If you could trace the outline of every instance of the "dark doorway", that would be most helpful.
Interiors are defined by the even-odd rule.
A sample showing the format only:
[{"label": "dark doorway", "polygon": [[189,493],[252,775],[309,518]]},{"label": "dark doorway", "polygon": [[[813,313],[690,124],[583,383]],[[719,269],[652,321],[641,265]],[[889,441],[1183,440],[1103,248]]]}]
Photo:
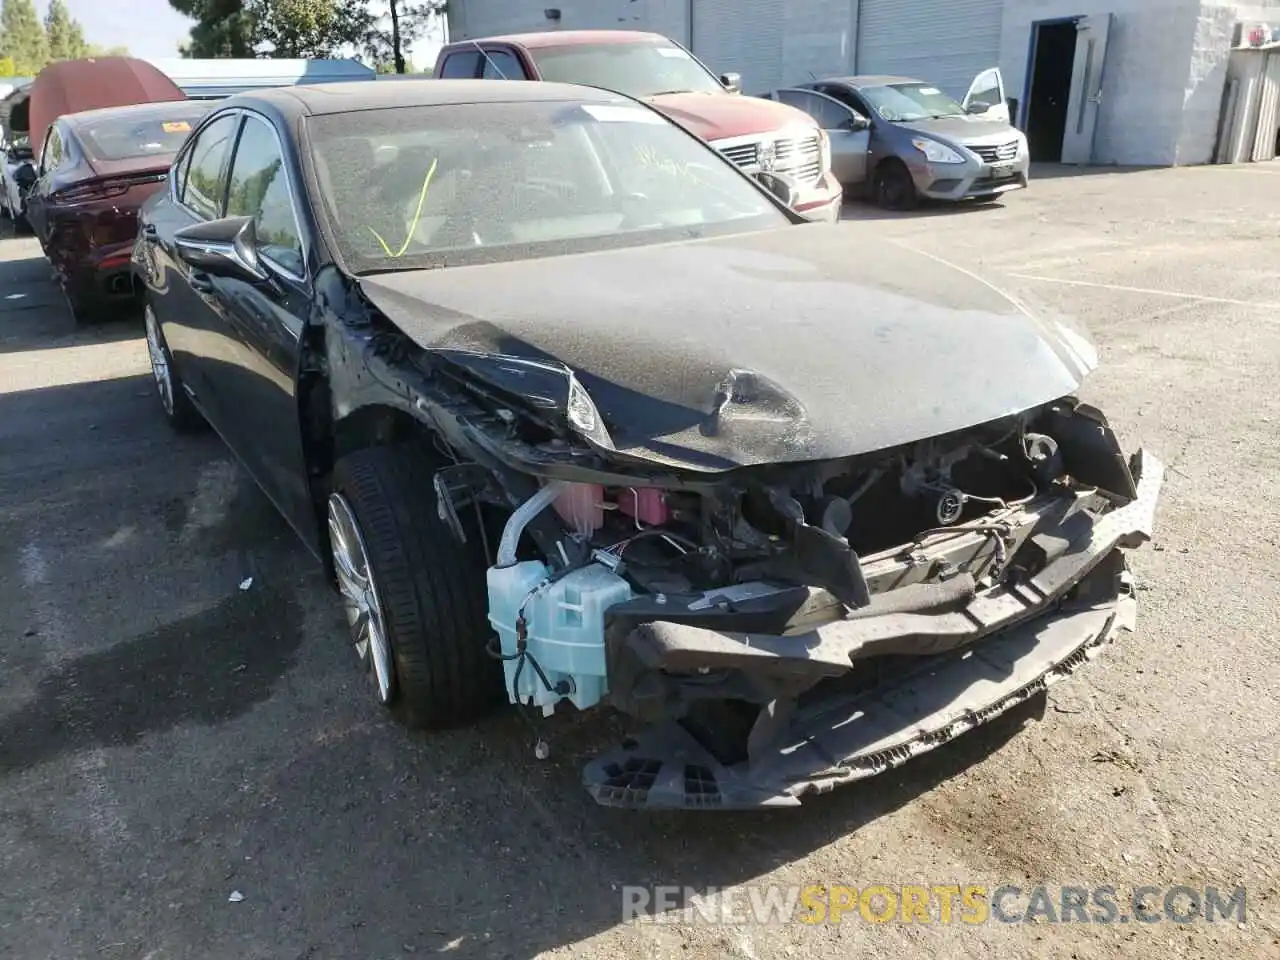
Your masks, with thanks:
[{"label": "dark doorway", "polygon": [[1026,133],[1029,143],[1031,160],[1039,162],[1060,162],[1066,125],[1077,34],[1075,21],[1035,24],[1032,48],[1032,78],[1027,107]]}]

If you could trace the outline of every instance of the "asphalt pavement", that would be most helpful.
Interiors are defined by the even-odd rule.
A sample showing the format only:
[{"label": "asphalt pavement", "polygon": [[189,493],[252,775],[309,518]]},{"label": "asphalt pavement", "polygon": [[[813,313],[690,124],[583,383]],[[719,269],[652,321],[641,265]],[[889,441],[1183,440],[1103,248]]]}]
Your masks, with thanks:
[{"label": "asphalt pavement", "polygon": [[[642,958],[901,957],[1279,957],[1280,710],[1280,165],[1125,172],[1039,171],[1031,189],[996,205],[890,215],[852,204],[841,227],[853,258],[865,244],[902,242],[987,277],[1037,308],[1080,317],[1097,337],[1103,365],[1083,394],[1108,412],[1127,446],[1148,445],[1170,465],[1155,542],[1133,556],[1141,605],[1138,631],[1045,697],[892,772],[780,814],[656,815],[599,809],[579,787],[579,763],[626,727],[602,712],[554,719],[547,727],[552,756],[539,762],[530,728],[508,711],[471,730],[432,736],[407,734],[379,714],[347,646],[341,612],[314,562],[214,435],[176,438],[162,422],[136,317],[77,331],[31,238],[0,238],[0,956],[18,958],[384,958],[418,956]],[[870,922],[853,910],[840,924],[623,921],[624,886],[748,889],[820,884],[1138,885],[1247,888],[1244,921],[1153,924]]]}]

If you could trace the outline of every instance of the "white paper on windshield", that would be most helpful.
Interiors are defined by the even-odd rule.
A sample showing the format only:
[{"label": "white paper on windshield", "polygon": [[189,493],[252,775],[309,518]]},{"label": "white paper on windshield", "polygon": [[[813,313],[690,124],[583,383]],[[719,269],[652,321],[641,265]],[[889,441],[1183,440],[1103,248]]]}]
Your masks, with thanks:
[{"label": "white paper on windshield", "polygon": [[600,122],[644,123],[660,125],[665,122],[659,115],[644,108],[627,106],[594,104],[582,104],[581,109]]},{"label": "white paper on windshield", "polygon": [[930,96],[937,95],[941,93],[940,89],[933,87],[922,87],[919,91],[922,95]]},{"label": "white paper on windshield", "polygon": [[689,55],[684,49],[677,47],[656,47],[657,50],[660,55],[671,58],[681,58],[688,59]]}]

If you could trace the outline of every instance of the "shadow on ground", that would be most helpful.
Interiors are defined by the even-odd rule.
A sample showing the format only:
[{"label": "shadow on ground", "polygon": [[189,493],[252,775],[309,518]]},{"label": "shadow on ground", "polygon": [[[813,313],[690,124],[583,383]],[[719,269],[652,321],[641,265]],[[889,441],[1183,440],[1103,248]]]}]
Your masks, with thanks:
[{"label": "shadow on ground", "polygon": [[132,305],[113,308],[91,322],[81,326],[74,321],[61,292],[51,278],[51,267],[35,247],[35,255],[9,260],[0,260],[0,354],[111,342],[142,337],[141,311]]},{"label": "shadow on ground", "polygon": [[1168,168],[1159,166],[1136,166],[1100,165],[1096,166],[1038,162],[1032,164],[1030,177],[1033,186],[1036,180],[1046,180],[1103,176],[1145,172]]},{"label": "shadow on ground", "polygon": [[[989,214],[994,209],[999,209],[1004,203],[1003,199],[982,202],[970,200],[956,202],[924,201],[914,210],[904,211],[886,210],[858,200],[847,202],[842,209],[841,221],[876,221],[917,220],[935,217],[959,217],[978,214]],[[1021,190],[1009,196],[1016,197]]]},{"label": "shadow on ground", "polygon": [[[230,597],[213,608],[168,624],[136,639],[59,664],[38,685],[35,700],[16,712],[0,719],[0,775],[24,770],[70,752],[135,744],[142,736],[191,722],[208,725],[226,722],[264,700],[287,669],[302,639],[302,614],[291,594],[265,590]],[[24,640],[32,644],[41,643],[37,630]]]}]

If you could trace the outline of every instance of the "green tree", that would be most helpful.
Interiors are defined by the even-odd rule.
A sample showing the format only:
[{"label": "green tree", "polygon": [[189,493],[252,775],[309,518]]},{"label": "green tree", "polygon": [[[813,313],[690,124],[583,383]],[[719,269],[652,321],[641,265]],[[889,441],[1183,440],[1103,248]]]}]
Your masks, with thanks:
[{"label": "green tree", "polygon": [[168,0],[171,6],[195,21],[189,43],[180,49],[182,56],[192,58],[241,58],[254,56],[254,22],[244,0]]},{"label": "green tree", "polygon": [[13,59],[7,56],[0,56],[0,77],[11,77],[16,76],[16,68]]},{"label": "green tree", "polygon": [[395,73],[415,72],[407,61],[404,51],[429,30],[434,19],[443,16],[447,9],[447,0],[386,0],[387,15],[379,17],[371,17],[371,24],[365,44],[366,53],[374,63],[390,63]]},{"label": "green tree", "polygon": [[251,0],[245,9],[253,20],[259,55],[283,58],[322,58],[334,56],[346,45],[358,46],[366,44],[375,19],[364,6],[342,0]]},{"label": "green tree", "polygon": [[95,44],[86,44],[82,57],[127,57],[132,55],[128,47],[119,45],[105,48]]},{"label": "green tree", "polygon": [[14,60],[16,75],[25,76],[36,74],[49,61],[45,32],[37,15],[33,0],[3,0],[0,10],[0,54]]},{"label": "green tree", "polygon": [[[64,0],[50,0],[44,23],[49,60],[77,59],[80,55],[80,50],[76,49],[75,40],[73,36],[73,22]],[[81,36],[81,47],[84,40]]]},{"label": "green tree", "polygon": [[82,27],[78,20],[72,19],[69,27],[67,44],[70,51],[70,59],[80,59],[88,56],[89,46],[84,37]]}]

